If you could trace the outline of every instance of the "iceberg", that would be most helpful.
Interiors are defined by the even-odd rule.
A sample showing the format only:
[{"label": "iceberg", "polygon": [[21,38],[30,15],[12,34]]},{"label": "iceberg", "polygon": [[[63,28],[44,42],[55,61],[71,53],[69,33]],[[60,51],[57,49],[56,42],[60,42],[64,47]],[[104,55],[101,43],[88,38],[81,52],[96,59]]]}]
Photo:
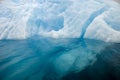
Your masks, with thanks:
[{"label": "iceberg", "polygon": [[[85,39],[84,42],[79,41],[79,39],[62,39],[46,38],[42,37],[44,38],[37,39],[34,37],[30,39],[20,40],[0,40],[0,80],[43,80],[64,80],[62,78],[67,75],[74,72],[77,73],[82,71],[87,68],[86,67],[94,65],[98,58],[96,57],[101,54],[104,49],[109,46],[111,46],[111,44],[96,40]],[[106,56],[102,56],[104,57],[107,57],[107,59],[111,59],[111,53],[112,54],[115,54],[116,51],[119,53],[120,52],[116,50],[119,49],[120,47],[116,45],[117,49],[113,49],[115,52],[109,51],[109,47],[104,54],[106,55],[106,52],[110,53],[110,55]],[[104,64],[100,64],[97,66],[102,65]],[[78,79],[76,80],[82,80],[80,79],[82,78]],[[69,80],[70,79],[65,79],[65,80]],[[112,59],[113,60],[117,58]],[[74,80],[74,78],[71,79]]]},{"label": "iceberg", "polygon": [[33,36],[37,35],[46,37],[59,38],[79,38],[84,39],[84,38],[100,40],[108,42],[120,42],[120,8],[120,4],[114,1],[110,0],[26,0],[1,0],[0,3],[0,39],[26,39]]}]

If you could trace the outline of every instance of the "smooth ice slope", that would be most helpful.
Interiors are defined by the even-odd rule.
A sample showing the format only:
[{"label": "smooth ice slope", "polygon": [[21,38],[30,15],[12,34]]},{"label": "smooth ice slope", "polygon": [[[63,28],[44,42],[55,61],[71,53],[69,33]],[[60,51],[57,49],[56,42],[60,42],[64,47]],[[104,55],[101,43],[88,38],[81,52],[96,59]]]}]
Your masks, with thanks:
[{"label": "smooth ice slope", "polygon": [[25,39],[32,36],[37,35],[49,37],[60,38],[85,38],[96,39],[105,41],[110,42],[120,42],[120,8],[120,4],[115,2],[111,0],[2,0],[0,3],[0,39]]}]

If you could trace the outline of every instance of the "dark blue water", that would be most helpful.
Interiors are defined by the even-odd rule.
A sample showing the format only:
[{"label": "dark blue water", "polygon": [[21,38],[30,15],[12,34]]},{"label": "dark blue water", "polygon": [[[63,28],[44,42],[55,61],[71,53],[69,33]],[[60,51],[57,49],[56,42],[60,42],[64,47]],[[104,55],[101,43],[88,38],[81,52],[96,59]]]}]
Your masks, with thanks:
[{"label": "dark blue water", "polygon": [[119,73],[120,75],[120,44],[107,43],[100,41],[87,39],[83,40],[77,39],[61,39],[43,38],[30,38],[32,39],[20,40],[1,40],[0,43],[0,80],[120,80]]}]

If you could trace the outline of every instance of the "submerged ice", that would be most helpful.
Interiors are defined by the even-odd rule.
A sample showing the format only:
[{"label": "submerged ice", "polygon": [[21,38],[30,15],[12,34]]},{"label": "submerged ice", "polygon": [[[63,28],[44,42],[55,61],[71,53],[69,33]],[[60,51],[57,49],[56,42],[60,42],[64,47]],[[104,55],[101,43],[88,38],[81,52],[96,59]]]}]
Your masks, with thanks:
[{"label": "submerged ice", "polygon": [[96,55],[100,54],[100,53],[106,46],[111,45],[106,43],[105,42],[93,40],[89,40],[79,41],[79,39],[62,39],[40,38],[40,39],[33,37],[32,39],[20,40],[1,40],[0,43],[0,80],[36,80],[63,80],[62,77],[72,72],[78,72],[83,70],[88,66],[93,65],[97,58]]},{"label": "submerged ice", "polygon": [[115,2],[111,0],[63,0],[15,0],[4,0],[0,1],[0,39],[24,39],[37,35],[48,37],[59,38],[85,38],[101,40],[109,42],[120,42],[120,16],[120,12],[119,7],[120,9],[120,4]]}]

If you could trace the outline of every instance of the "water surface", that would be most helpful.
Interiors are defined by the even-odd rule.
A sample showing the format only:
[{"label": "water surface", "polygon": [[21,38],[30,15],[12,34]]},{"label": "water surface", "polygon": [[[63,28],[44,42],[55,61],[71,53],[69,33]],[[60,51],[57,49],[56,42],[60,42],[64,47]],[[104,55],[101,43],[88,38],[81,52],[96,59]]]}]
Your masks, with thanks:
[{"label": "water surface", "polygon": [[120,44],[118,44],[108,43],[96,40],[84,39],[86,40],[81,40],[77,38],[71,39],[60,39],[46,38],[40,37],[42,38],[32,38],[24,40],[1,40],[0,43],[0,80],[119,80],[120,66]]}]

